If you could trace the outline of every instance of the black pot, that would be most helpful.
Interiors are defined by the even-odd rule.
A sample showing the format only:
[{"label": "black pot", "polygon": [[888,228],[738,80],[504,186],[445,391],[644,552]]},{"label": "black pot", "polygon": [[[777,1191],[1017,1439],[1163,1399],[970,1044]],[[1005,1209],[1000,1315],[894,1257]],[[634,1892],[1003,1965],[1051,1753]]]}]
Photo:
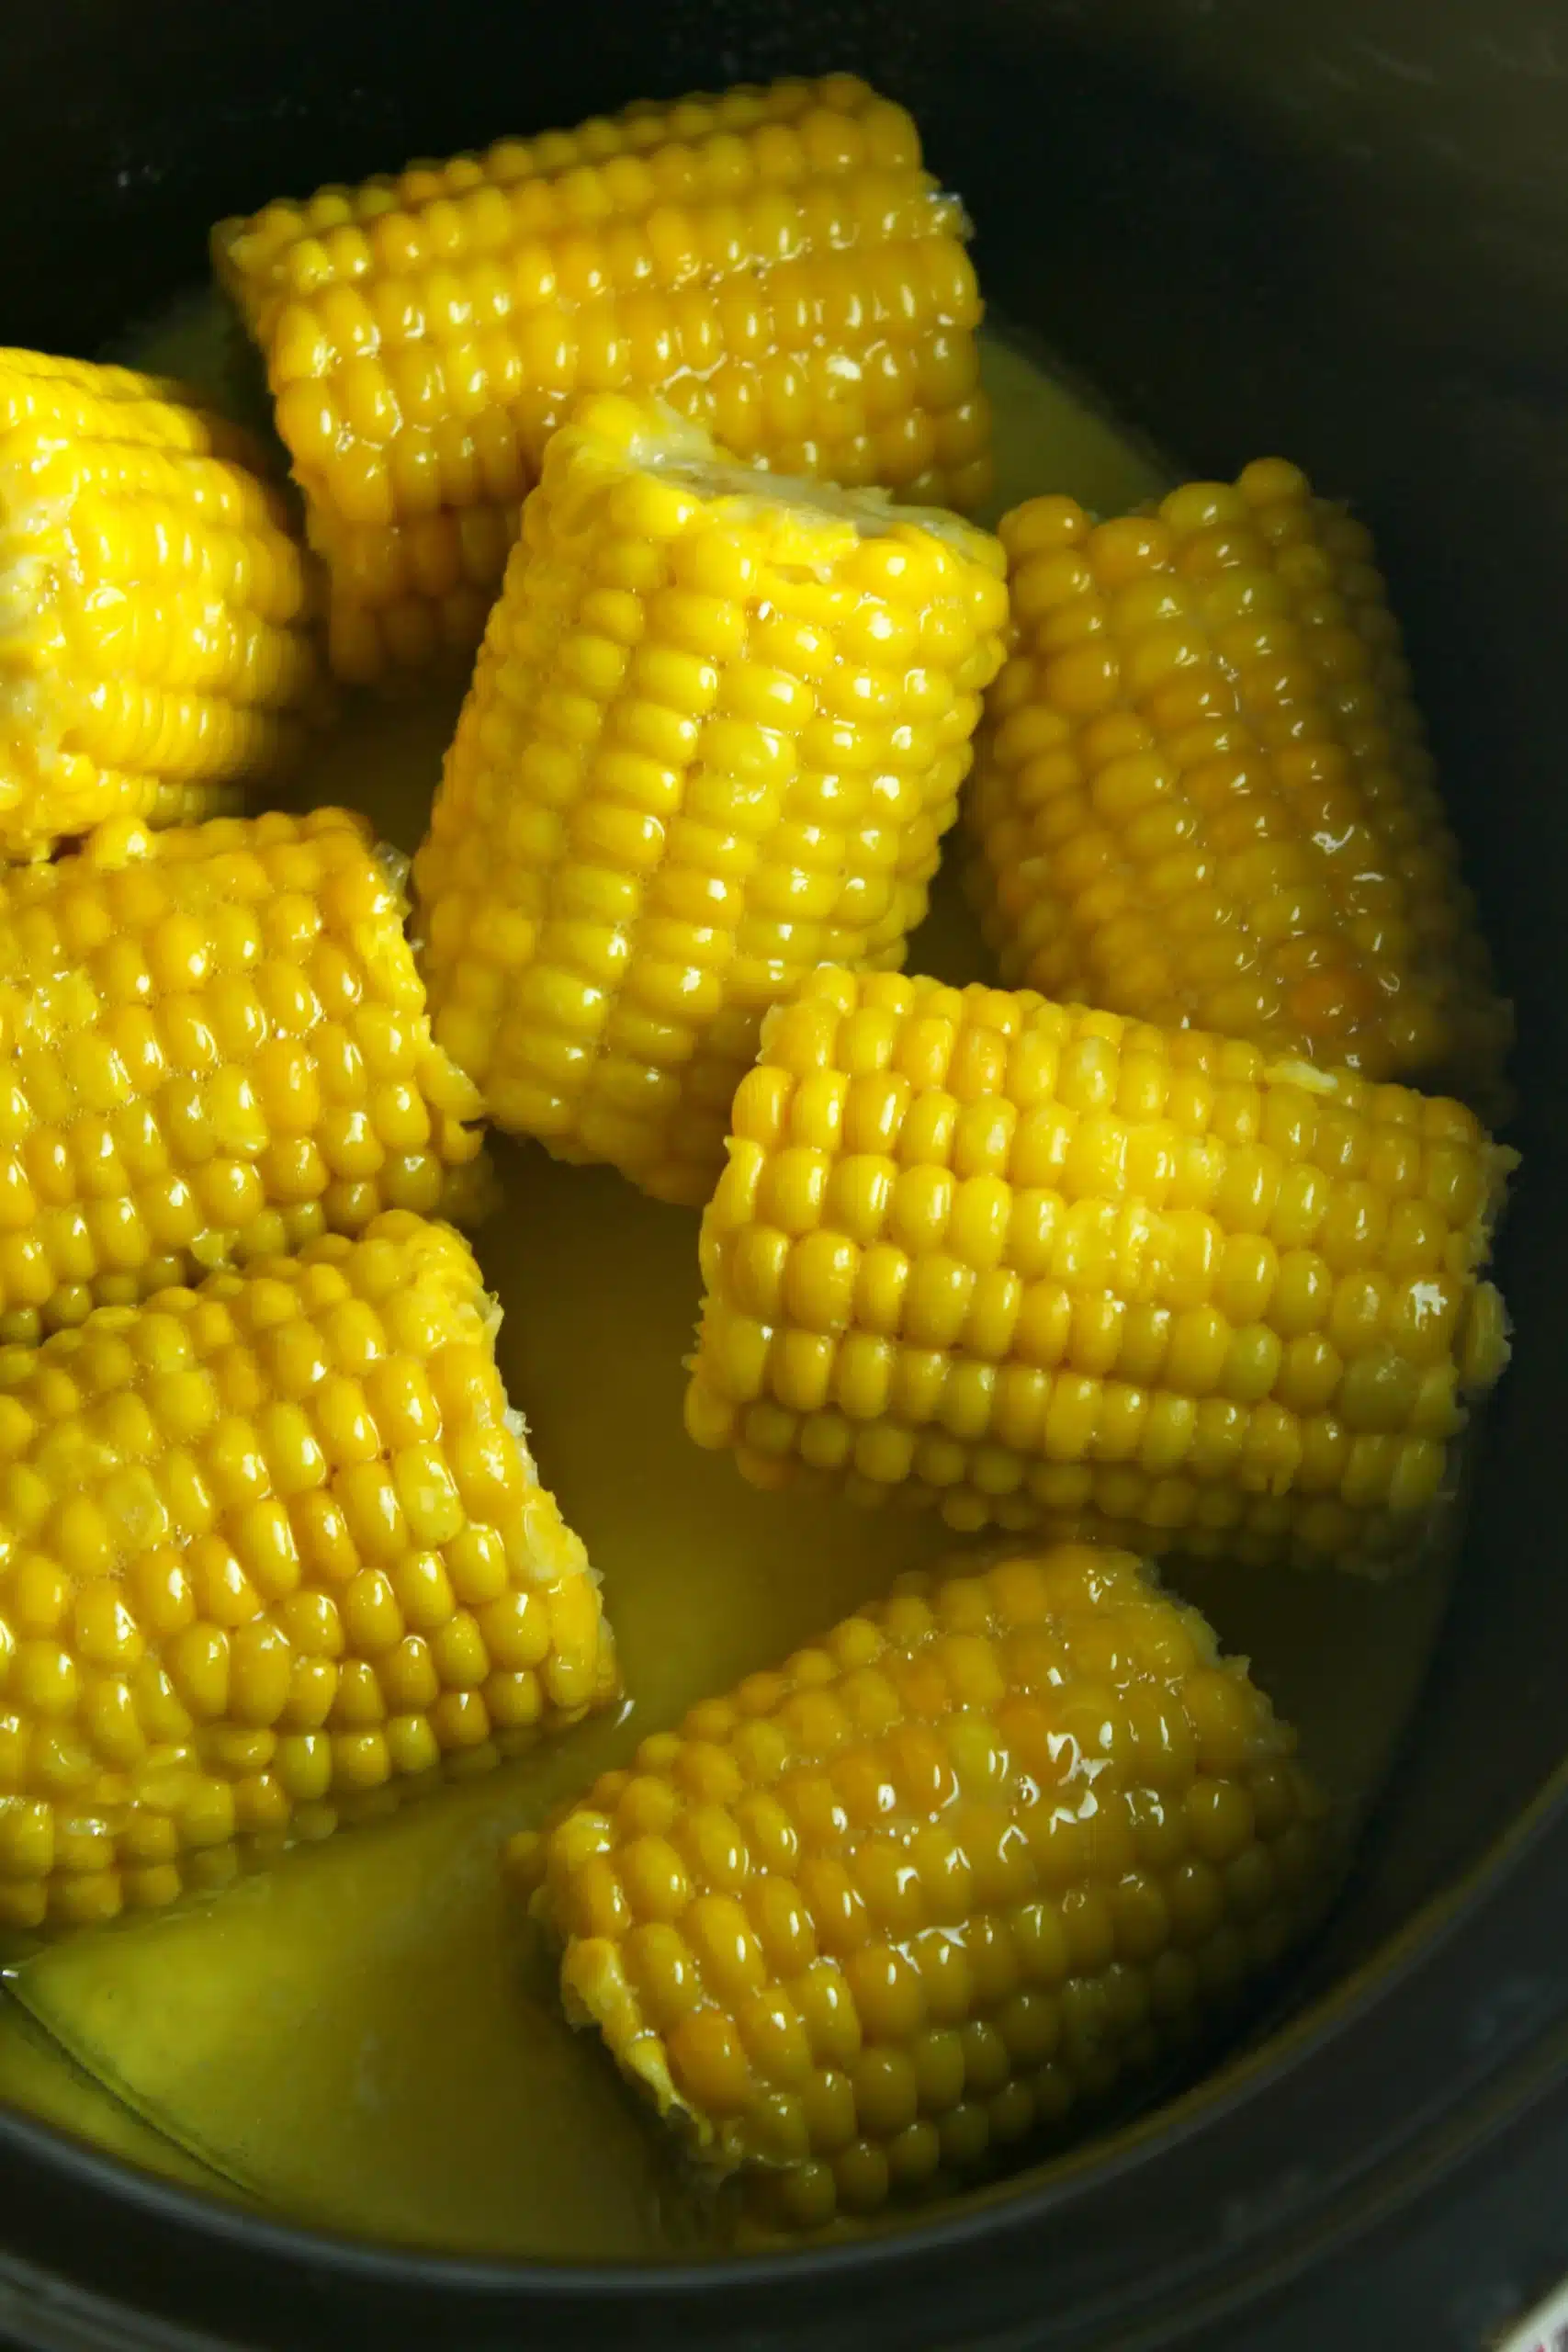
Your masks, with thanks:
[{"label": "black pot", "polygon": [[1477,2346],[1568,2257],[1568,1601],[1560,1426],[1568,1400],[1568,1239],[1552,1204],[1568,1182],[1568,993],[1560,943],[1568,909],[1561,647],[1568,584],[1568,29],[1559,0],[734,0],[653,10],[581,0],[568,17],[462,0],[241,4],[59,0],[8,15],[0,166],[0,340],[85,353],[202,271],[205,224],[268,198],[649,94],[784,71],[857,67],[919,109],[932,155],[979,220],[986,283],[1011,316],[1038,322],[1122,408],[1215,472],[1258,448],[1284,447],[1360,503],[1383,542],[1484,913],[1519,1008],[1522,1177],[1505,1249],[1518,1350],[1486,1441],[1461,1589],[1404,1758],[1292,2023],[1171,2109],[1077,2162],[974,2199],[925,2229],[857,2248],[705,2269],[577,2270],[417,2257],[273,2226],[119,2168],[17,2115],[0,2115],[0,2325],[23,2346],[508,2347],[630,2341],[673,2346],[1023,2347]]}]

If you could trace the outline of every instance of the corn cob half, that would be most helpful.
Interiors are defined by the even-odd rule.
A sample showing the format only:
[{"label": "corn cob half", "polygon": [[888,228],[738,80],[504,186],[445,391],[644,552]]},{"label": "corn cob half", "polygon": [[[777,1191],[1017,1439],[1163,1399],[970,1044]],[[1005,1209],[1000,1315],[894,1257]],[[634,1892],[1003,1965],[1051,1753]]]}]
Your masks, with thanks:
[{"label": "corn cob half", "polygon": [[842,1479],[862,1500],[901,1492],[967,1529],[991,1522],[1264,1561],[1281,1556],[1382,1573],[1416,1550],[1450,1476],[1450,1443],[1507,1360],[1502,1306],[1481,1272],[1512,1154],[1492,1144],[1461,1104],[1264,1057],[1256,1046],[999,991],[821,969],[767,1023],[760,1062],[737,1091],[728,1167],[704,1220],[700,1250],[706,1293],[685,1421],[699,1444],[733,1447],[748,1477],[773,1486],[803,1472]]},{"label": "corn cob half", "polygon": [[1365,528],[1282,460],[1248,466],[1235,485],[1189,482],[1151,514],[1095,524],[1071,499],[1038,498],[1003,520],[1017,642],[991,695],[966,809],[979,854],[974,875],[977,899],[1005,979],[1165,1024],[1191,1023],[1369,1076],[1443,1087],[1495,1108],[1511,1030],[1438,799],[1396,627]]},{"label": "corn cob half", "polygon": [[1129,1555],[1066,1545],[940,1581],[916,1577],[807,1649],[643,1743],[630,1770],[609,1773],[545,1834],[513,1840],[508,1865],[562,1951],[561,1989],[570,2019],[597,2028],[622,2070],[712,2171],[752,2174],[765,2217],[807,2228],[949,2190],[1192,2034],[1282,1953],[1320,1905],[1329,1879],[1321,1797],[1293,1759],[1294,1738],[1197,1613],[1164,1597]]},{"label": "corn cob half", "polygon": [[6,1713],[0,1720],[0,1921],[16,1928],[87,1923],[213,1887],[299,1838],[317,1838],[453,1769],[478,1770],[608,1700],[616,1686],[613,1648],[583,1550],[538,1478],[493,1362],[499,1313],[457,1233],[405,1212],[387,1212],[356,1242],[338,1235],[130,1307],[105,1307],[37,1348],[0,1347],[0,1639]]},{"label": "corn cob half", "polygon": [[243,782],[285,769],[302,743],[304,714],[320,691],[305,560],[249,438],[160,379],[15,350],[0,350],[0,857],[27,860],[111,817],[135,817],[155,825],[194,820],[235,804]]},{"label": "corn cob half", "polygon": [[498,1125],[540,1137],[561,1158],[609,1161],[659,1197],[700,1204],[717,1178],[733,1090],[755,1053],[761,1012],[820,957],[894,965],[924,910],[940,837],[953,819],[982,690],[999,664],[1005,604],[995,542],[955,519],[739,469],[698,429],[649,402],[592,401],[553,441],[494,613],[414,871],[435,1035],[479,1085]]},{"label": "corn cob half", "polygon": [[400,872],[372,848],[360,819],[328,809],[300,820],[278,814],[152,832],[126,820],[98,829],[80,854],[0,875],[0,1040],[6,1058],[0,1097],[0,1340],[24,1340],[239,1257],[294,1249],[328,1229],[359,1231],[384,1207],[475,1217],[487,1204],[476,1091],[431,1039],[422,987],[404,933]]},{"label": "corn cob half", "polygon": [[989,486],[988,428],[973,334],[981,311],[958,204],[934,188],[910,117],[852,76],[835,75],[651,106],[375,180],[220,223],[212,235],[215,263],[265,354],[278,421],[333,579],[332,658],[342,673],[362,678],[476,644],[546,440],[581,392],[660,393],[745,458],[851,485],[876,483],[934,503],[973,508]]}]

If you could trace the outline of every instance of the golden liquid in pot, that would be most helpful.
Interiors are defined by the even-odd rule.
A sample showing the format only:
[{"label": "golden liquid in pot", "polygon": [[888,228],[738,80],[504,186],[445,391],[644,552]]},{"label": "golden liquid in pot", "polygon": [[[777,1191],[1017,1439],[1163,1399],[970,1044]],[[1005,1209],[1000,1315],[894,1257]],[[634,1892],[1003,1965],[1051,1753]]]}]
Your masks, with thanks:
[{"label": "golden liquid in pot", "polygon": [[[69,1941],[22,1964],[0,2016],[0,2094],[128,2158],[333,2228],[457,2250],[604,2261],[692,2251],[705,2222],[595,2041],[569,2031],[497,1883],[496,1848],[698,1698],[773,1660],[953,1540],[931,1520],[751,1490],[727,1460],[696,1451],[682,1432],[682,1375],[698,1300],[695,1215],[647,1202],[608,1170],[570,1170],[536,1148],[500,1144],[507,1206],[479,1238],[481,1262],[506,1311],[500,1354],[511,1394],[528,1416],[542,1469],[602,1570],[631,1698],[620,1717],[590,1724],[513,1768],[289,1860],[201,1908]],[[1174,1575],[1301,1729],[1304,1756],[1348,1814],[1361,1811],[1380,1785],[1416,1695],[1440,1614],[1446,1577],[1437,1563],[1396,1585],[1205,1567]],[[1041,489],[1067,490],[1102,512],[1143,499],[1161,485],[1159,466],[1019,343],[990,336],[985,353],[1000,460],[997,510]],[[416,846],[457,707],[452,695],[358,707],[317,752],[294,797],[361,806],[405,850]],[[231,333],[207,297],[180,306],[116,356],[196,380],[232,406],[238,373]],[[986,957],[953,884],[951,864],[909,963],[957,981],[986,975]]]}]

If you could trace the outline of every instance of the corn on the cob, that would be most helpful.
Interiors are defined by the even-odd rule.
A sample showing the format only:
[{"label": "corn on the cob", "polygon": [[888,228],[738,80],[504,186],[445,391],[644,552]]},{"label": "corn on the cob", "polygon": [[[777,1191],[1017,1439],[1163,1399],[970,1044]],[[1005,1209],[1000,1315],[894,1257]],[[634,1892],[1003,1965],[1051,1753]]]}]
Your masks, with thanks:
[{"label": "corn on the cob", "polygon": [[467,1246],[451,1228],[392,1210],[355,1240],[339,1235],[130,1306],[104,1308],[36,1349],[0,1347],[0,1642],[6,1712],[0,1719],[0,1922],[19,1927],[91,1922],[221,1883],[244,1863],[377,1809],[454,1766],[474,1771],[609,1699],[616,1686],[614,1651],[584,1552],[538,1479],[494,1363],[495,1308]]},{"label": "corn on the cob", "polygon": [[302,715],[320,690],[304,559],[249,438],[159,378],[0,349],[0,857],[27,860],[111,817],[132,816],[155,824],[189,820],[234,804],[243,780],[285,767],[302,740]]},{"label": "corn on the cob", "polygon": [[1189,1023],[1365,1074],[1452,1089],[1484,1109],[1495,1104],[1510,1029],[1442,812],[1400,641],[1366,529],[1281,460],[1249,465],[1235,484],[1188,483],[1153,513],[1096,524],[1069,498],[1038,498],[1004,520],[1017,641],[987,707],[966,811],[981,852],[974,879],[1003,978],[1166,1024]]},{"label": "corn on the cob", "polygon": [[940,836],[953,819],[982,689],[998,669],[1005,602],[996,543],[965,524],[861,493],[822,492],[735,466],[697,429],[658,407],[605,396],[555,436],[493,616],[414,872],[435,1036],[479,1084],[497,1124],[541,1137],[558,1157],[609,1161],[659,1197],[702,1203],[721,1169],[729,1101],[756,1048],[761,1012],[820,957],[894,965],[924,909]]},{"label": "corn on the cob", "polygon": [[749,1477],[775,1485],[805,1469],[844,1478],[863,1500],[901,1490],[964,1528],[998,1522],[1264,1561],[1280,1555],[1382,1572],[1416,1548],[1450,1472],[1449,1442],[1507,1359],[1501,1300],[1479,1276],[1512,1154],[1492,1145],[1464,1106],[1296,1063],[1269,1063],[1257,1047],[987,989],[821,969],[767,1023],[760,1063],[737,1091],[729,1163],[702,1227],[705,1307],[685,1419],[699,1444],[734,1447]]},{"label": "corn on the cob", "polygon": [[919,134],[908,115],[850,75],[655,105],[408,171],[220,224],[212,236],[217,266],[266,356],[277,416],[333,578],[332,656],[342,673],[360,678],[477,641],[544,444],[579,392],[660,393],[745,458],[852,485],[880,484],[933,503],[972,509],[989,486],[988,426],[973,335],[981,311],[959,209],[922,171]]},{"label": "corn on the cob", "polygon": [[1242,1660],[1223,1661],[1202,1617],[1162,1595],[1127,1554],[1067,1545],[941,1581],[917,1576],[807,1649],[644,1742],[630,1770],[610,1773],[542,1836],[513,1839],[507,1861],[563,1951],[561,1991],[571,2021],[596,2026],[627,2077],[715,2171],[753,2171],[773,2217],[806,2227],[942,2191],[1192,2033],[1307,1924],[1329,1881],[1322,1802]]},{"label": "corn on the cob", "polygon": [[485,1204],[478,1094],[432,1040],[422,986],[403,931],[399,873],[373,850],[358,818],[328,809],[301,820],[278,814],[151,833],[129,820],[100,827],[79,854],[0,875],[0,1037],[6,1061],[0,1098],[0,1340],[36,1340],[40,1330],[80,1321],[93,1304],[123,1303],[234,1258],[296,1248],[328,1228],[355,1232],[385,1207],[474,1217]]}]

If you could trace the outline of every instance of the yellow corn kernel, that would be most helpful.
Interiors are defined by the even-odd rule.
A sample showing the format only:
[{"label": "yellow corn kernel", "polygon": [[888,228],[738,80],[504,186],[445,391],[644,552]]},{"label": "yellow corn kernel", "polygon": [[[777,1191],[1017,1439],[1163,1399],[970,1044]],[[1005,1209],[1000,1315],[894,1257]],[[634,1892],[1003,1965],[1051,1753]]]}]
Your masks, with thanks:
[{"label": "yellow corn kernel", "polygon": [[1333,1875],[1321,1796],[1293,1758],[1295,1739],[1196,1611],[1165,1597],[1129,1554],[1067,1544],[944,1580],[917,1576],[794,1657],[643,1745],[630,1770],[609,1773],[543,1833],[513,1839],[505,1865],[561,1953],[562,2000],[572,2023],[597,2028],[622,2071],[712,2172],[746,2174],[764,2216],[797,2229],[914,2200],[979,2169],[1192,2035],[1281,1954],[1314,1917]]},{"label": "yellow corn kernel", "polygon": [[26,861],[114,816],[160,824],[191,820],[233,804],[245,779],[278,774],[299,750],[306,710],[321,691],[309,628],[311,580],[279,498],[247,437],[164,380],[16,350],[0,350],[0,857]]},{"label": "yellow corn kernel", "polygon": [[1004,604],[995,542],[948,514],[892,508],[873,494],[815,490],[736,466],[699,431],[652,402],[590,401],[551,445],[492,618],[414,872],[435,1036],[477,1082],[497,1124],[541,1137],[559,1158],[610,1162],[659,1197],[701,1203],[719,1171],[730,1096],[755,1051],[761,1012],[822,958],[894,965],[924,911],[941,836],[953,820],[982,688],[998,665]]},{"label": "yellow corn kernel", "polygon": [[757,1483],[831,1472],[863,1501],[901,1489],[962,1530],[994,1523],[1262,1562],[1282,1557],[1383,1574],[1416,1551],[1450,1482],[1450,1443],[1507,1362],[1502,1301],[1481,1276],[1514,1154],[1494,1144],[1461,1104],[1267,1056],[1255,1046],[1004,991],[820,967],[764,1023],[760,1057],[734,1098],[728,1166],[704,1218],[700,1253],[706,1291],[685,1420],[698,1444],[731,1448]]},{"label": "yellow corn kernel", "polygon": [[1495,1111],[1511,1030],[1441,808],[1401,644],[1366,531],[1283,460],[1258,460],[1235,484],[1187,483],[1153,513],[1095,523],[1069,498],[1036,498],[1004,519],[1016,642],[990,698],[967,808],[976,843],[973,890],[1005,979],[1166,1025],[1194,1024],[1325,1064],[1457,1092]]},{"label": "yellow corn kernel", "polygon": [[385,177],[218,224],[214,263],[265,356],[278,419],[332,581],[331,655],[340,673],[363,680],[473,649],[504,565],[507,541],[548,438],[581,393],[660,394],[745,459],[852,487],[873,484],[966,511],[983,503],[989,484],[989,428],[974,339],[981,311],[959,206],[927,175],[910,117],[851,75],[836,74],[652,106]]},{"label": "yellow corn kernel", "polygon": [[443,509],[405,523],[348,525],[320,502],[306,504],[306,537],[325,566],[328,583],[326,642],[330,667],[340,679],[368,684],[392,674],[434,667],[466,668],[479,640],[519,527],[521,502]]},{"label": "yellow corn kernel", "polygon": [[[355,1239],[337,1235],[131,1306],[104,1307],[36,1348],[0,1351],[0,1634],[16,1754],[0,1810],[0,1911],[9,1921],[64,1926],[216,1884],[299,1835],[317,1836],[457,1752],[468,1773],[606,1702],[617,1688],[613,1646],[582,1547],[541,1485],[493,1359],[499,1317],[468,1247],[450,1227],[391,1209]],[[359,1392],[367,1459],[341,1464],[342,1381],[334,1368],[346,1335],[375,1365]],[[216,1397],[237,1357],[254,1374],[247,1404],[193,1417],[188,1395],[201,1384]],[[476,1614],[455,1597],[479,1555],[494,1564],[494,1599]],[[513,1661],[526,1654],[534,1676],[532,1708],[515,1704]],[[344,1531],[330,1562],[317,1542],[324,1511]],[[192,1491],[202,1497],[198,1534],[190,1522]]]},{"label": "yellow corn kernel", "polygon": [[[0,1094],[0,1340],[26,1340],[222,1263],[296,1247],[327,1229],[352,1233],[393,1206],[471,1220],[484,1209],[488,1179],[475,1089],[432,1040],[422,986],[403,929],[400,862],[374,848],[359,818],[326,809],[302,819],[277,814],[151,832],[130,820],[97,828],[79,854],[0,874],[0,1034],[6,1070]],[[205,1384],[184,1384],[169,1405],[200,1429],[210,1408]]]}]

